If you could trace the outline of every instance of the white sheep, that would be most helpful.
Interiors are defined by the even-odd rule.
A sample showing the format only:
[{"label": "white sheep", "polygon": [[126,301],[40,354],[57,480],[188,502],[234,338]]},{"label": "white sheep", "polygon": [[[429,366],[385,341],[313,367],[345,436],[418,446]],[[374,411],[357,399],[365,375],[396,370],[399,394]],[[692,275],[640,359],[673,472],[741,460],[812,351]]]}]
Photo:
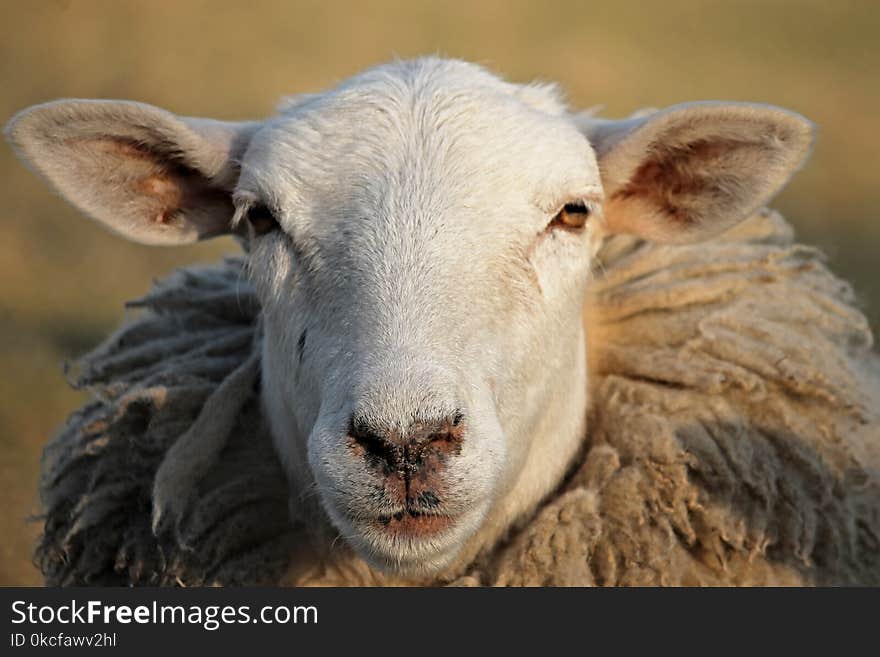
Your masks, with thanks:
[{"label": "white sheep", "polygon": [[[231,123],[181,117],[151,106],[123,101],[64,100],[27,109],[12,119],[6,132],[21,156],[77,207],[122,236],[146,244],[180,244],[231,232],[242,237],[259,307],[258,354],[238,357],[183,438],[171,446],[152,486],[152,531],[183,523],[197,481],[211,469],[259,373],[263,415],[288,482],[291,510],[320,504],[311,517],[324,517],[367,564],[359,569],[379,581],[456,581],[526,523],[512,549],[541,527],[564,479],[581,461],[595,470],[624,452],[607,437],[616,397],[597,390],[599,378],[612,370],[614,336],[586,303],[597,252],[604,248],[606,267],[634,243],[610,236],[626,233],[660,244],[687,244],[730,233],[780,189],[805,159],[812,144],[812,124],[794,113],[766,105],[712,102],[684,104],[621,122],[570,113],[552,86],[510,84],[469,63],[422,58],[372,69],[323,94],[295,98],[264,122]],[[652,380],[670,374],[721,387],[718,378],[703,378],[688,351],[662,358]],[[594,473],[589,497],[574,500],[584,529],[603,518],[595,494],[612,477]],[[619,563],[612,574],[596,566],[554,582],[619,581]],[[645,263],[661,254],[673,269],[677,253],[700,254],[692,247],[650,247]],[[255,331],[251,326],[231,341],[239,351]],[[494,575],[506,583],[530,583],[520,575]],[[568,521],[550,512],[550,532]],[[832,382],[829,395],[843,395],[842,388]],[[590,545],[602,548],[597,529]],[[299,572],[290,581],[311,581]],[[223,435],[219,445],[204,437]],[[294,562],[292,572],[309,570]]]}]

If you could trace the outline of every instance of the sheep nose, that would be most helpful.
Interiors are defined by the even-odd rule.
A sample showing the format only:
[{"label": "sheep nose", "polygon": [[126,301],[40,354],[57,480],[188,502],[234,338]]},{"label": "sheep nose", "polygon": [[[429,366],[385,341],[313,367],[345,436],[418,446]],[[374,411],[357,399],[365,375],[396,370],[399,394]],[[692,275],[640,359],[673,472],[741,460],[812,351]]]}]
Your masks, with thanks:
[{"label": "sheep nose", "polygon": [[416,499],[436,486],[437,478],[442,472],[449,457],[459,454],[464,436],[463,415],[460,411],[443,418],[412,423],[405,431],[384,431],[369,422],[353,418],[350,424],[349,437],[353,450],[365,460],[369,467],[385,478],[398,479],[405,484],[405,497]]}]

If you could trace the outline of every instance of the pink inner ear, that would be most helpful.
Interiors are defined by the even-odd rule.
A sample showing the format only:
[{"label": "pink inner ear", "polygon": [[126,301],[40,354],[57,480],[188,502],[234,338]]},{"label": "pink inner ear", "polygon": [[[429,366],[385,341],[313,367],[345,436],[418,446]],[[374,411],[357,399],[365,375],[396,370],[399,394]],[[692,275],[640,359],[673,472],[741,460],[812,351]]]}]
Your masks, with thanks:
[{"label": "pink inner ear", "polygon": [[88,172],[89,183],[101,182],[103,188],[116,191],[104,197],[105,208],[139,214],[145,221],[164,226],[180,224],[182,213],[192,212],[197,223],[206,209],[228,205],[227,193],[213,187],[205,177],[167,154],[156,151],[135,141],[116,137],[98,137],[100,138],[68,140],[68,144],[83,162],[81,169]]},{"label": "pink inner ear", "polygon": [[[667,219],[683,228],[699,224],[708,197],[724,195],[725,191],[723,187],[725,161],[749,147],[748,143],[730,139],[697,140],[689,144],[673,147],[655,147],[647,160],[640,165],[627,184],[612,195],[612,200],[623,201],[637,197],[664,215]],[[761,147],[754,145],[756,151]]]},{"label": "pink inner ear", "polygon": [[175,214],[180,210],[184,196],[181,181],[174,170],[175,166],[167,157],[135,141],[116,137],[97,137],[66,140],[70,151],[79,162],[79,169],[86,177],[81,184],[92,186],[102,198],[101,202],[108,210],[120,212],[134,212],[150,222],[166,225],[172,222]]},{"label": "pink inner ear", "polygon": [[636,167],[626,182],[610,193],[605,209],[608,233],[628,233],[661,242],[687,242],[706,238],[723,231],[746,217],[766,195],[778,168],[779,150],[772,141],[759,134],[755,140],[716,135],[687,142],[655,143],[648,148],[645,157]]},{"label": "pink inner ear", "polygon": [[165,224],[170,221],[174,212],[181,207],[182,193],[179,184],[166,175],[155,175],[144,178],[139,185],[143,193],[158,200],[161,211],[152,219],[157,223]]}]

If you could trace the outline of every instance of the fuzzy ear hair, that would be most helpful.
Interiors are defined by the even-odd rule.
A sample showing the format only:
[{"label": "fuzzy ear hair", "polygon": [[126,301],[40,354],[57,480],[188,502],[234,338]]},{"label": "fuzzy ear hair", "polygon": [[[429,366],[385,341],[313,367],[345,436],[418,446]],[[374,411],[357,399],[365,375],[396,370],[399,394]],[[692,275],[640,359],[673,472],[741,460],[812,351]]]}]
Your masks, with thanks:
[{"label": "fuzzy ear hair", "polygon": [[19,113],[9,121],[4,132],[19,156],[76,207],[123,237],[145,244],[168,245],[188,243],[228,232],[233,210],[230,193],[237,179],[237,162],[259,124],[225,122],[177,116],[160,108],[135,102],[68,99],[34,106]]},{"label": "fuzzy ear hair", "polygon": [[674,106],[657,112],[620,121],[604,120],[581,114],[574,118],[596,151],[606,197],[605,212],[607,232],[630,233],[661,242],[692,242],[708,238],[742,221],[776,194],[804,162],[812,147],[814,131],[812,124],[800,115],[773,106],[741,103],[701,102]]}]

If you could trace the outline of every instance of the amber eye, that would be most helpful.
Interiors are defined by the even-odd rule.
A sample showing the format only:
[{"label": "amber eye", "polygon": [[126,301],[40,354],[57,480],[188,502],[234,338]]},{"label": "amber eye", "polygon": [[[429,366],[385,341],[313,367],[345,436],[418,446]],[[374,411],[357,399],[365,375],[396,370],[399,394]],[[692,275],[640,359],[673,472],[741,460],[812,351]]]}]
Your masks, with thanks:
[{"label": "amber eye", "polygon": [[550,225],[552,227],[558,227],[571,230],[575,230],[583,228],[586,224],[590,216],[592,211],[589,205],[583,201],[576,201],[565,204],[555,216]]},{"label": "amber eye", "polygon": [[276,218],[272,212],[265,204],[259,203],[255,203],[249,208],[245,217],[252,228],[255,236],[259,236],[264,235],[278,228],[279,224]]}]

